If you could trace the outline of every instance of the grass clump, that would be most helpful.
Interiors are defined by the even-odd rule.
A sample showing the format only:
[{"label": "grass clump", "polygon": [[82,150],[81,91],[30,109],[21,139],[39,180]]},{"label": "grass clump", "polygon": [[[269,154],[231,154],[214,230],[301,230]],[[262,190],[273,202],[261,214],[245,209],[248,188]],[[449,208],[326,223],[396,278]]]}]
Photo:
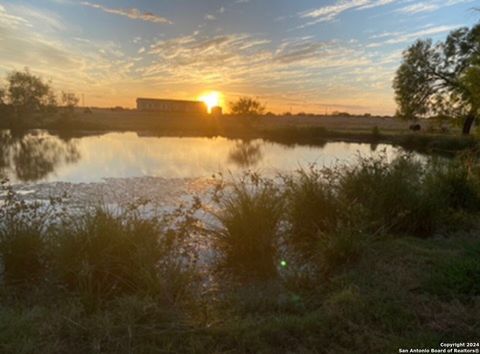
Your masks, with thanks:
[{"label": "grass clump", "polygon": [[237,278],[248,280],[258,280],[271,278],[277,276],[278,258],[279,228],[283,210],[283,205],[280,191],[271,180],[261,179],[258,175],[250,174],[235,183],[229,185],[222,189],[222,195],[218,201],[219,211],[214,213],[218,226],[213,232],[213,246],[218,254],[217,269],[221,272],[226,272]]},{"label": "grass clump", "polygon": [[289,227],[287,238],[288,246],[291,250],[297,253],[302,257],[308,259],[312,258],[316,251],[315,247],[311,247],[319,242],[319,234],[327,234],[335,229],[338,221],[338,217],[341,210],[333,186],[325,177],[324,172],[315,168],[315,166],[311,166],[308,170],[301,169],[293,176],[285,176],[284,179],[286,187],[285,193],[287,204],[285,209]]},{"label": "grass clump", "polygon": [[3,181],[0,186],[0,191],[5,196],[0,205],[0,255],[3,262],[3,280],[8,285],[33,285],[47,277],[48,262],[50,249],[48,239],[44,236],[48,233],[54,235],[56,231],[55,221],[64,216],[62,209],[57,208],[59,199],[51,199],[48,203],[28,202],[18,197],[13,188]]},{"label": "grass clump", "polygon": [[312,166],[307,170],[299,170],[294,176],[285,176],[286,219],[288,224],[284,239],[287,254],[294,260],[296,265],[308,264],[310,270],[315,269],[325,275],[330,275],[333,271],[358,258],[361,252],[362,246],[366,239],[363,230],[363,226],[359,217],[363,213],[356,206],[341,199],[338,193],[338,187],[334,171],[328,169],[320,170]]},{"label": "grass clump", "polygon": [[137,216],[126,213],[116,215],[103,209],[98,209],[87,213],[77,220],[74,224],[58,237],[57,246],[54,251],[55,263],[58,280],[69,289],[96,298],[109,298],[122,294],[137,294],[141,293],[168,297],[174,295],[165,290],[173,288],[174,282],[167,281],[168,271],[177,270],[179,278],[181,274],[178,264],[182,259],[177,253],[178,260],[173,255],[176,251],[176,242],[174,233],[162,230],[161,225],[155,220],[143,220]]}]

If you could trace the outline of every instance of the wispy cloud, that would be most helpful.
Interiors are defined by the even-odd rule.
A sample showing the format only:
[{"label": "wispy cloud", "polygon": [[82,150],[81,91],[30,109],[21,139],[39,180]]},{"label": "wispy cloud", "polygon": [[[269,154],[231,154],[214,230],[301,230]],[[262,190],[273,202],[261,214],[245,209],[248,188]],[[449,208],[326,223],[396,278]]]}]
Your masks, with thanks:
[{"label": "wispy cloud", "polygon": [[435,11],[439,9],[440,5],[436,3],[432,3],[420,2],[418,3],[406,6],[396,11],[403,13],[412,14],[414,14],[424,12],[430,12]]},{"label": "wispy cloud", "polygon": [[389,38],[384,41],[371,43],[366,47],[373,48],[380,47],[384,45],[390,45],[408,42],[419,38],[433,36],[441,34],[446,33],[456,28],[460,27],[460,25],[456,25],[450,26],[443,25],[439,26],[433,26],[429,27],[419,30],[407,33],[403,32],[387,33],[370,37],[373,38]]},{"label": "wispy cloud", "polygon": [[313,20],[300,27],[303,27],[311,25],[322,22],[327,22],[335,20],[340,14],[349,10],[362,10],[369,9],[390,4],[395,2],[399,0],[342,0],[330,5],[324,6],[310,10],[302,12],[299,14],[301,18],[309,18]]},{"label": "wispy cloud", "polygon": [[172,24],[173,22],[166,18],[150,12],[143,12],[138,9],[134,8],[125,9],[121,8],[110,8],[99,4],[87,2],[81,2],[82,5],[94,8],[99,9],[107,13],[123,16],[133,19],[156,23],[165,24]]},{"label": "wispy cloud", "polygon": [[[10,13],[17,15],[16,18],[18,19],[22,18],[23,23],[28,23],[28,26],[31,27],[35,24],[41,24],[43,28],[47,28],[51,30],[59,31],[63,31],[66,29],[66,25],[62,21],[58,15],[52,12],[45,10],[41,10],[37,8],[29,7],[21,5],[9,4],[8,7]],[[0,6],[0,12],[4,14],[1,16],[7,16],[5,8]],[[15,16],[10,15],[11,18]]]},{"label": "wispy cloud", "polygon": [[475,0],[432,0],[428,1],[424,1],[405,6],[397,10],[397,12],[408,14],[415,14],[419,13],[432,12],[448,6],[452,6],[460,4],[473,2]]},{"label": "wispy cloud", "polygon": [[3,7],[0,3],[0,24],[3,24],[11,27],[12,28],[16,28],[20,26],[26,26],[31,27],[31,25],[27,20],[22,17],[14,15],[8,12],[7,11],[4,6]]}]

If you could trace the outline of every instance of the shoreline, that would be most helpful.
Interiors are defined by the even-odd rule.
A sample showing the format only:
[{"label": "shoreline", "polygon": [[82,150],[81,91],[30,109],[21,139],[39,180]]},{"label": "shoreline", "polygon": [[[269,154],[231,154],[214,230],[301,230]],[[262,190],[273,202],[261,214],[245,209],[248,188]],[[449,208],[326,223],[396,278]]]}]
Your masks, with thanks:
[{"label": "shoreline", "polygon": [[142,137],[187,137],[222,138],[248,141],[262,138],[264,141],[286,145],[311,146],[322,146],[330,142],[358,143],[375,145],[386,144],[405,149],[405,151],[448,156],[453,156],[459,152],[480,147],[480,140],[473,136],[462,136],[419,134],[412,133],[393,135],[395,134],[374,134],[366,132],[352,132],[332,131],[316,128],[297,128],[279,129],[272,131],[231,132],[219,131],[179,131],[171,130],[115,129],[107,128],[103,130],[97,129],[88,130],[82,129],[75,130],[67,129],[56,129],[39,127],[23,130],[20,134],[34,130],[43,130],[66,139],[88,136],[104,135],[110,133],[120,133],[133,132]]}]

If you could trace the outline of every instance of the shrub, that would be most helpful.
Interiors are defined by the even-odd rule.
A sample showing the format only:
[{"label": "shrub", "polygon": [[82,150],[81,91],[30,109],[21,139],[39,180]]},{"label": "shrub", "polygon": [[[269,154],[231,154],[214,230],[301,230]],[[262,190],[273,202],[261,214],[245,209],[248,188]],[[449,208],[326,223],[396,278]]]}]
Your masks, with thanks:
[{"label": "shrub", "polygon": [[172,295],[163,293],[167,285],[160,271],[170,259],[172,248],[176,246],[171,234],[162,232],[156,220],[142,220],[136,217],[123,214],[116,216],[104,209],[98,209],[81,217],[71,228],[67,228],[58,239],[58,244],[55,251],[56,269],[60,282],[70,289],[95,298],[106,298],[123,293],[136,293],[147,292],[151,294]]},{"label": "shrub", "polygon": [[219,211],[213,214],[220,225],[213,232],[213,246],[218,255],[217,269],[221,272],[226,272],[234,276],[245,280],[274,278],[277,274],[278,242],[278,231],[283,209],[281,195],[278,189],[272,181],[262,179],[252,173],[222,189],[221,197],[218,201]]}]

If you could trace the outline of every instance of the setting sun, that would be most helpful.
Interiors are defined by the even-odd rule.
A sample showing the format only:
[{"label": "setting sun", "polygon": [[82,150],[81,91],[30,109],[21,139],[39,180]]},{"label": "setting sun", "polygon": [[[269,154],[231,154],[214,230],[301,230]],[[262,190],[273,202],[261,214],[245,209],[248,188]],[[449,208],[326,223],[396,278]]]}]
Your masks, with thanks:
[{"label": "setting sun", "polygon": [[209,113],[210,111],[211,113],[212,108],[218,106],[222,106],[222,95],[218,92],[214,91],[205,94],[199,97],[199,100],[203,102],[207,105]]}]

